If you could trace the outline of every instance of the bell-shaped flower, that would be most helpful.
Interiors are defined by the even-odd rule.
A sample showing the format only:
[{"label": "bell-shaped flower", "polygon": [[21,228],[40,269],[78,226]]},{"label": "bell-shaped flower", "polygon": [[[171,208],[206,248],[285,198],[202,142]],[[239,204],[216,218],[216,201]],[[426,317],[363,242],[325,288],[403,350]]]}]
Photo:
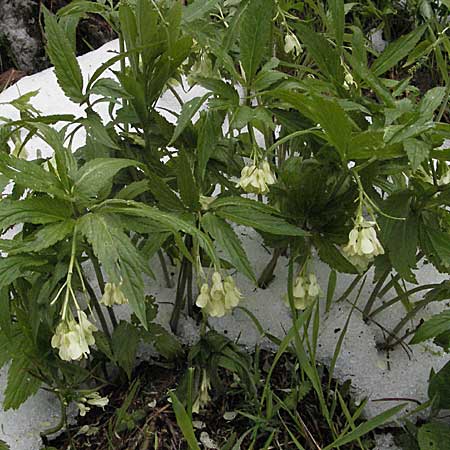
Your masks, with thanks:
[{"label": "bell-shaped flower", "polygon": [[200,411],[200,409],[207,405],[211,399],[209,393],[211,386],[210,379],[205,369],[203,369],[202,376],[202,381],[201,381],[198,395],[192,407],[192,412],[198,414]]},{"label": "bell-shaped flower", "polygon": [[[300,273],[294,281],[293,292],[294,307],[299,310],[304,310],[310,305],[315,302],[322,292],[319,285],[315,274],[311,273],[307,275]],[[289,301],[288,296],[285,296],[285,302],[289,307]]]},{"label": "bell-shaped flower", "polygon": [[80,416],[85,416],[87,412],[91,410],[90,406],[101,407],[102,409],[109,403],[109,399],[106,397],[101,397],[98,392],[87,393],[84,397],[79,398],[76,404],[78,408]]},{"label": "bell-shaped flower", "polygon": [[228,276],[223,280],[219,272],[214,272],[212,279],[212,284],[210,289],[207,283],[202,284],[199,295],[196,300],[196,305],[204,310],[206,314],[212,317],[222,317],[238,305],[241,298],[242,297],[240,291],[238,290],[232,277]]},{"label": "bell-shaped flower", "polygon": [[303,50],[301,45],[296,35],[291,32],[288,32],[285,37],[284,44],[284,51],[286,54],[293,53],[295,57],[301,54]]},{"label": "bell-shaped flower", "polygon": [[100,302],[106,306],[120,305],[129,303],[127,299],[119,286],[113,283],[106,283],[105,286],[104,293],[100,301]]},{"label": "bell-shaped flower", "polygon": [[61,322],[57,327],[55,334],[52,339],[51,342],[52,347],[58,349],[60,358],[67,361],[75,360],[79,360],[87,356],[90,352],[89,346],[95,345],[95,339],[92,333],[98,330],[88,319],[86,315],[83,311],[78,311],[79,322],[78,323],[72,318]]},{"label": "bell-shaped flower", "polygon": [[242,188],[246,193],[263,194],[267,194],[269,191],[269,186],[276,182],[275,176],[271,170],[268,162],[264,161],[259,167],[254,164],[250,166],[245,166],[242,170],[240,179],[236,186]]}]

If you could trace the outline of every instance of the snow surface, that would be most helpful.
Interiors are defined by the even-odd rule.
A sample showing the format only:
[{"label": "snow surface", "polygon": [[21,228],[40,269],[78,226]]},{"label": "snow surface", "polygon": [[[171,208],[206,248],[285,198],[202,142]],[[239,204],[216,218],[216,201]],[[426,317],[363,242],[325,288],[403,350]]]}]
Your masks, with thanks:
[{"label": "snow surface", "polygon": [[[381,327],[392,329],[405,313],[402,305],[396,305],[377,317],[377,323],[364,323],[359,312],[354,309],[336,366],[335,375],[340,381],[351,380],[356,400],[369,397],[369,402],[365,410],[367,417],[371,417],[390,407],[407,398],[422,401],[427,400],[427,381],[432,368],[438,371],[450,358],[440,353],[437,348],[429,343],[412,347],[409,355],[400,347],[388,353],[377,350],[377,343],[382,342],[383,334]],[[55,398],[43,390],[16,411],[0,411],[0,438],[10,444],[12,450],[38,450],[41,442],[38,432],[57,424],[59,407]],[[291,326],[290,314],[282,300],[286,290],[287,261],[281,257],[276,270],[274,281],[267,290],[256,289],[249,281],[238,275],[237,282],[245,297],[241,304],[254,314],[266,331],[282,337]],[[52,68],[22,79],[16,84],[0,94],[0,117],[18,118],[17,112],[6,103],[30,91],[40,90],[32,101],[33,105],[44,114],[73,114],[78,117],[85,115],[83,110],[66,98],[57,84]],[[347,302],[334,303],[328,314],[322,313],[317,358],[324,363],[331,362],[338,338],[353,307]],[[238,309],[228,317],[211,321],[215,327],[251,349],[257,343],[270,344],[258,332],[247,315]],[[261,272],[270,256],[256,233],[243,227],[236,227],[257,274]],[[113,41],[94,51],[78,58],[85,78],[89,77],[98,66],[113,56],[118,49],[117,41]],[[174,291],[165,287],[162,282],[148,280],[148,293],[154,294],[160,303],[159,322],[167,326],[170,315],[170,305],[174,299]],[[45,157],[51,156],[51,150],[41,140],[33,139],[27,144],[28,157],[33,158],[39,154]],[[195,341],[197,334],[195,325],[190,319],[183,317],[180,326],[180,336],[187,342]],[[422,283],[436,282],[444,279],[430,265],[420,269],[419,278]],[[322,289],[326,290],[329,268],[317,260],[315,268]],[[179,106],[173,95],[168,93],[159,101],[159,106],[179,112]],[[351,276],[339,275],[335,298],[340,296],[352,280]],[[378,450],[396,449],[388,435],[380,435]],[[362,291],[357,307],[363,307],[370,293],[370,278]],[[201,95],[204,91],[198,87],[187,93],[180,92],[184,100]],[[5,368],[0,373],[0,405],[6,381]],[[78,132],[73,147],[78,147],[84,143],[84,135]],[[107,107],[100,105],[96,110],[108,121]],[[432,305],[421,313],[423,317],[432,314],[436,307]],[[129,314],[125,307],[117,311],[126,318]],[[412,402],[406,401],[409,411],[416,405]],[[157,274],[161,271],[156,261],[153,268]],[[164,113],[170,121],[175,120],[170,114]],[[348,301],[354,302],[354,292]],[[156,280],[164,280],[160,273]]]}]

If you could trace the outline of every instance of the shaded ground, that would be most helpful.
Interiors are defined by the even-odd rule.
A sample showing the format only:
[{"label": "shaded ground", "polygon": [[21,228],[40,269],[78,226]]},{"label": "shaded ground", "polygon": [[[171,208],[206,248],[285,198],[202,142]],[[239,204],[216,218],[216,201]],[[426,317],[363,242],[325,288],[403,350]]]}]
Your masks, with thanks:
[{"label": "shaded ground", "polygon": [[[59,450],[76,449],[105,450],[109,448],[117,450],[143,450],[150,449],[187,450],[188,446],[177,424],[168,395],[169,390],[178,388],[185,370],[181,368],[164,367],[148,363],[143,363],[136,368],[133,387],[126,383],[106,387],[101,394],[110,396],[110,404],[103,410],[96,408],[79,420],[78,424],[47,445]],[[300,384],[296,374],[295,359],[284,355],[275,369],[272,386],[274,394],[280,397],[290,410],[279,409],[272,419],[264,423],[264,419],[256,417],[255,400],[246,395],[241,382],[228,372],[219,371],[222,390],[213,389],[211,393],[213,400],[201,413],[193,417],[197,440],[203,444],[203,448],[218,448],[235,441],[253,427],[257,421],[261,421],[255,449],[263,448],[273,434],[271,449],[297,449],[287,429],[291,432],[306,449],[321,448],[332,441],[328,427],[320,411],[320,406],[309,383]],[[336,396],[337,389],[345,399],[347,404],[351,404],[349,393],[350,383],[339,386],[333,383],[333,390],[326,387],[327,373],[323,367],[323,392],[329,392],[328,403],[335,405],[333,422],[339,430],[347,423]],[[273,361],[274,353],[262,352],[251,358],[258,368],[255,372],[264,380]],[[249,432],[239,448],[249,449],[251,440]],[[373,436],[369,435],[363,442],[367,448],[373,448]],[[361,447],[351,444],[339,447],[343,450],[351,450]],[[259,383],[257,399],[261,394],[265,383]]]},{"label": "shaded ground", "polygon": [[[47,68],[50,64],[45,54],[42,19],[40,15],[41,6],[45,6],[51,11],[55,13],[70,2],[70,0],[0,0],[0,91],[11,85],[22,77],[42,70]],[[115,38],[115,34],[109,25],[101,16],[94,14],[86,14],[81,20],[77,29],[76,41],[77,53],[79,55],[98,48],[107,42]]]}]

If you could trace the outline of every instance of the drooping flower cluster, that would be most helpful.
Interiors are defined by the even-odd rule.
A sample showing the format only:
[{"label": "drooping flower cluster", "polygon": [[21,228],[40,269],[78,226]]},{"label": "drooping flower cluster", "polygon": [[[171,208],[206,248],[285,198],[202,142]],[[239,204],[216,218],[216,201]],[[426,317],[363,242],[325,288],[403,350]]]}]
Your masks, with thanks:
[{"label": "drooping flower cluster", "polygon": [[357,219],[354,227],[349,234],[349,242],[343,249],[344,254],[355,267],[362,271],[366,270],[369,263],[378,255],[384,254],[384,250],[380,242],[379,242],[375,228],[376,222],[364,220],[360,214]]},{"label": "drooping flower cluster", "polygon": [[255,163],[250,166],[245,166],[242,170],[240,179],[236,187],[241,187],[246,193],[265,194],[269,192],[269,186],[276,182],[275,176],[272,172],[269,164],[266,160],[259,164],[259,167]]},{"label": "drooping flower cluster", "polygon": [[222,317],[238,305],[242,296],[239,290],[238,290],[232,277],[228,275],[222,282],[222,278],[219,272],[215,272],[212,276],[212,284],[211,289],[207,283],[203,283],[200,289],[200,293],[197,298],[196,305],[204,310],[206,314],[212,317]]},{"label": "drooping flower cluster", "polygon": [[80,416],[85,416],[87,412],[91,411],[91,406],[99,407],[104,408],[109,403],[109,399],[106,397],[101,397],[98,392],[93,392],[85,395],[77,400],[76,404],[78,408]]},{"label": "drooping flower cluster", "polygon": [[100,302],[106,306],[120,305],[127,304],[128,300],[123,293],[119,286],[113,283],[106,283],[105,286],[104,293],[100,301]]},{"label": "drooping flower cluster", "polygon": [[301,54],[303,50],[301,45],[297,37],[294,33],[290,32],[288,32],[285,37],[284,51],[286,54],[293,53],[294,56],[297,56]]},{"label": "drooping flower cluster", "polygon": [[86,314],[82,311],[78,309],[78,322],[72,317],[64,320],[60,322],[52,339],[51,343],[52,347],[58,349],[60,358],[66,361],[79,360],[87,356],[90,352],[89,346],[95,345],[95,340],[93,334],[97,329],[88,319]]},{"label": "drooping flower cluster", "polygon": [[202,375],[202,379],[198,395],[195,401],[192,406],[192,412],[199,414],[200,409],[207,405],[211,399],[209,393],[211,386],[210,379],[205,369],[203,369]]},{"label": "drooping flower cluster", "polygon": [[[301,310],[305,310],[309,306],[315,302],[321,294],[321,290],[316,277],[314,273],[305,274],[304,272],[299,273],[294,281],[293,291],[293,295],[294,305],[296,309]],[[289,301],[287,296],[285,297],[287,305],[289,305]]]}]

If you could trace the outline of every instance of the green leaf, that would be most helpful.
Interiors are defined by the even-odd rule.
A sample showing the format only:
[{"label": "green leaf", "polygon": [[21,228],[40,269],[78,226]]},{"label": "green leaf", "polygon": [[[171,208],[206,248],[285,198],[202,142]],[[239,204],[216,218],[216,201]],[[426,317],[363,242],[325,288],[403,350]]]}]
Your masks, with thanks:
[{"label": "green leaf", "polygon": [[418,441],[420,450],[448,450],[448,445],[450,442],[450,427],[448,424],[441,422],[430,422],[420,427],[418,433]]},{"label": "green leaf", "polygon": [[21,187],[29,189],[38,192],[42,192],[54,195],[60,198],[66,198],[68,197],[63,188],[59,179],[51,173],[45,170],[35,162],[23,160],[2,152],[0,154],[0,173],[7,177]]},{"label": "green leaf", "polygon": [[187,126],[191,125],[191,121],[193,117],[198,111],[205,102],[213,93],[209,92],[201,97],[197,97],[186,102],[183,106],[173,135],[168,145],[173,144],[178,138]]},{"label": "green leaf", "polygon": [[255,76],[263,60],[269,40],[272,27],[273,7],[274,5],[273,0],[250,0],[243,14],[240,25],[240,59],[245,73],[245,77],[248,85],[252,83]]},{"label": "green leaf", "polygon": [[236,268],[239,271],[252,281],[257,281],[250,263],[239,239],[233,229],[225,220],[221,219],[213,214],[209,213],[202,217],[201,223],[204,229],[212,236],[219,246],[228,256],[231,262]]},{"label": "green leaf", "polygon": [[353,266],[331,242],[326,239],[316,235],[313,239],[314,244],[318,251],[320,259],[329,265],[331,268],[344,273],[350,273],[354,274],[358,273],[357,269]]},{"label": "green leaf", "polygon": [[95,198],[110,182],[113,177],[121,170],[127,167],[140,165],[139,163],[130,159],[112,158],[97,158],[89,161],[80,168],[77,174],[74,189],[83,196],[90,198]]},{"label": "green leaf", "polygon": [[0,288],[8,286],[19,277],[23,276],[25,272],[39,266],[44,265],[47,261],[40,258],[33,257],[27,256],[9,256],[0,258]]},{"label": "green leaf", "polygon": [[16,356],[13,360],[9,368],[8,375],[8,380],[6,389],[4,393],[3,409],[6,411],[10,409],[18,409],[27,399],[38,391],[41,385],[41,381],[34,377],[29,373],[30,365],[30,361],[24,356]]},{"label": "green leaf", "polygon": [[43,227],[38,230],[29,238],[20,242],[20,245],[16,249],[9,252],[9,255],[32,252],[38,252],[53,246],[64,239],[70,234],[72,233],[74,227],[75,221],[71,219],[50,224]]},{"label": "green leaf", "polygon": [[39,224],[46,224],[63,221],[69,218],[71,213],[70,209],[70,205],[66,202],[46,197],[28,197],[23,200],[12,200],[6,199],[0,201],[0,229],[5,229],[13,225],[24,223]]},{"label": "green leaf", "polygon": [[337,439],[330,445],[326,446],[323,450],[330,450],[334,449],[351,442],[365,435],[371,431],[379,427],[384,424],[390,419],[399,413],[406,405],[398,405],[382,413],[363,423],[350,432],[345,434]]},{"label": "green leaf", "polygon": [[154,173],[150,173],[148,179],[148,183],[151,192],[157,200],[158,204],[162,209],[166,209],[170,211],[184,211],[185,207],[175,192],[168,186],[164,180]]},{"label": "green leaf", "polygon": [[195,1],[187,6],[188,7],[183,8],[183,17],[182,19],[184,23],[189,23],[202,18],[211,11],[212,11],[220,0],[195,0]]},{"label": "green leaf", "polygon": [[394,42],[388,45],[381,55],[374,63],[371,68],[374,75],[378,77],[382,75],[397,64],[401,60],[406,57],[415,47],[424,33],[428,25],[427,24],[423,24],[408,34],[402,36]]},{"label": "green leaf", "polygon": [[145,309],[145,302],[144,285],[142,275],[144,273],[151,274],[150,270],[147,263],[142,256],[134,246],[130,239],[122,230],[118,221],[110,215],[102,214],[94,214],[90,213],[82,217],[79,221],[79,230],[86,238],[92,247],[95,254],[99,260],[108,277],[109,281],[118,285],[121,284],[121,288],[131,307],[144,326],[147,327]]},{"label": "green leaf", "polygon": [[85,126],[92,139],[100,144],[112,149],[120,150],[120,148],[117,144],[111,137],[102,121],[101,117],[96,113],[92,111],[89,111],[86,118],[80,120]]},{"label": "green leaf", "polygon": [[170,392],[170,397],[172,401],[172,406],[176,417],[177,423],[181,430],[190,450],[200,450],[195,434],[192,423],[185,409],[180,401],[174,392]]},{"label": "green leaf", "polygon": [[305,236],[309,234],[300,228],[290,224],[281,218],[270,215],[257,210],[251,210],[238,206],[230,206],[228,207],[224,207],[217,211],[217,215],[223,218],[244,226],[249,226],[258,230],[275,235],[296,236]]},{"label": "green leaf", "polygon": [[0,440],[0,450],[10,450],[10,446],[5,442],[2,440]]},{"label": "green leaf", "polygon": [[46,49],[52,63],[55,67],[55,73],[60,86],[66,95],[73,101],[80,104],[84,99],[83,92],[83,80],[80,68],[75,55],[74,51],[70,42],[66,35],[54,16],[43,6],[45,22],[45,32],[47,40],[47,44]]},{"label": "green leaf", "polygon": [[450,362],[448,362],[440,371],[432,375],[428,387],[428,395],[430,399],[435,399],[434,407],[440,409],[450,409]]},{"label": "green leaf", "polygon": [[450,330],[450,310],[447,310],[435,315],[421,324],[411,341],[410,344],[417,344],[424,341],[438,336]]},{"label": "green leaf", "polygon": [[198,165],[198,172],[201,179],[204,178],[208,161],[213,153],[219,139],[222,135],[221,125],[219,122],[217,113],[211,111],[207,111],[204,116],[204,120],[198,135],[197,151]]},{"label": "green leaf", "polygon": [[414,138],[404,140],[403,144],[412,168],[414,172],[421,166],[422,162],[426,160],[429,156],[431,148],[431,146],[425,142]]},{"label": "green leaf", "polygon": [[294,25],[298,31],[301,40],[306,46],[312,57],[317,64],[321,72],[331,81],[337,82],[340,86],[343,81],[343,70],[340,61],[339,55],[336,50],[325,37],[311,29],[310,27],[302,23],[298,23]]},{"label": "green leaf", "polygon": [[332,25],[333,31],[336,41],[336,45],[338,49],[342,49],[341,48],[343,44],[344,33],[345,19],[344,0],[330,0],[329,5],[330,3],[330,8],[332,19]]},{"label": "green leaf", "polygon": [[417,217],[411,209],[411,193],[408,191],[403,191],[391,195],[381,206],[382,210],[389,215],[399,219],[391,219],[385,216],[380,217],[379,222],[381,229],[381,239],[385,249],[393,266],[402,277],[409,281],[415,280],[411,270],[416,264],[416,253],[418,241],[418,221]]},{"label": "green leaf", "polygon": [[198,207],[199,199],[199,193],[196,181],[193,175],[190,162],[185,151],[181,150],[177,158],[177,177],[178,187],[182,201],[189,208],[194,209]]},{"label": "green leaf", "polygon": [[120,367],[125,371],[129,379],[131,378],[131,374],[134,367],[140,337],[138,329],[130,323],[126,321],[121,321],[114,330],[112,337],[112,349],[115,360]]},{"label": "green leaf", "polygon": [[426,117],[431,119],[435,110],[440,106],[443,101],[446,94],[446,87],[436,87],[427,91],[420,103],[419,108],[419,112],[421,117]]},{"label": "green leaf", "polygon": [[146,333],[146,339],[152,342],[158,352],[165,358],[170,361],[173,361],[180,357],[183,353],[183,349],[180,343],[173,334],[172,334],[160,325],[155,323],[149,323],[148,329],[148,333]]},{"label": "green leaf", "polygon": [[107,200],[102,206],[101,211],[108,212],[118,213],[129,216],[148,218],[163,225],[164,231],[170,230],[177,236],[177,231],[181,231],[190,234],[198,240],[200,245],[211,259],[213,264],[220,265],[219,260],[215,252],[213,244],[207,235],[199,230],[195,225],[179,217],[175,214],[163,211],[134,201],[112,200]]}]

